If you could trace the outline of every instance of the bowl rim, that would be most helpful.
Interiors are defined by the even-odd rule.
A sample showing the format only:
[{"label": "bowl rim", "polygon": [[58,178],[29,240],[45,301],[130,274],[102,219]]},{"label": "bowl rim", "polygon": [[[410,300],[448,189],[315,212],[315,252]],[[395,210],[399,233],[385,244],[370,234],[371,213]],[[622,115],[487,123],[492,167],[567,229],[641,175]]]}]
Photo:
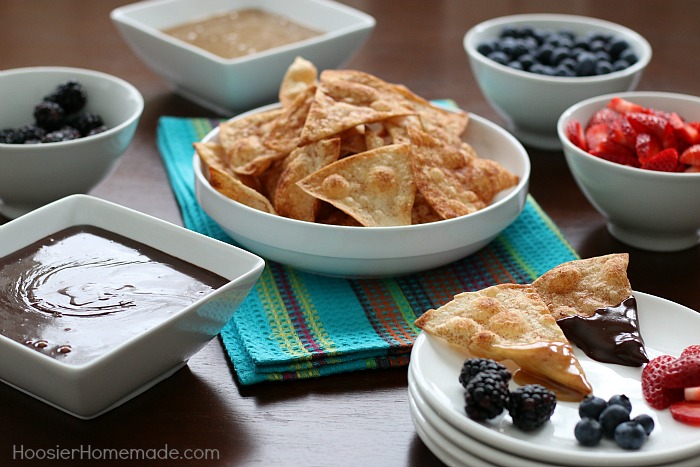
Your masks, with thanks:
[{"label": "bowl rim", "polygon": [[[593,17],[579,15],[557,14],[521,14],[498,17],[489,19],[472,26],[463,37],[463,46],[470,58],[484,65],[492,67],[500,71],[517,77],[535,79],[553,83],[569,83],[573,84],[582,83],[598,83],[620,78],[628,77],[644,70],[651,60],[653,53],[650,43],[639,33],[621,24]],[[515,69],[498,63],[484,56],[476,50],[476,36],[484,31],[507,25],[532,22],[537,21],[557,23],[562,27],[566,24],[582,24],[621,31],[634,39],[643,52],[636,63],[625,69],[603,75],[575,77],[548,76]]]},{"label": "bowl rim", "polygon": [[601,164],[621,173],[636,174],[642,177],[652,177],[657,178],[661,177],[676,178],[680,177],[691,178],[700,178],[700,172],[667,172],[644,169],[616,163],[595,156],[573,144],[566,135],[565,128],[567,122],[572,118],[572,114],[584,107],[598,103],[602,105],[614,97],[627,98],[631,100],[638,97],[665,98],[670,98],[678,100],[693,100],[700,108],[700,97],[687,94],[659,91],[628,91],[622,92],[605,94],[589,98],[572,105],[563,112],[557,121],[557,133],[562,144],[569,151],[564,152]]},{"label": "bowl rim", "polygon": [[[133,18],[128,14],[146,8],[153,8],[182,0],[143,0],[116,8],[110,12],[110,17],[114,22],[132,27],[157,40],[206,58],[221,65],[237,65],[306,47],[311,46],[361,31],[370,30],[376,26],[376,19],[368,14],[344,4],[339,3],[333,0],[304,0],[310,3],[314,3],[330,7],[344,14],[354,17],[356,21],[352,24],[341,28],[323,32],[319,35],[302,40],[278,46],[248,55],[232,58],[224,58],[209,51],[176,38],[155,27]],[[255,8],[273,12],[264,4],[256,4]],[[204,11],[202,17],[207,16]],[[236,7],[232,6],[229,10]]]},{"label": "bowl rim", "polygon": [[[2,70],[0,68],[0,82],[4,76],[43,73],[70,74],[77,75],[78,79],[81,76],[89,76],[114,83],[126,89],[136,102],[137,107],[127,119],[101,133],[72,140],[43,144],[50,144],[50,147],[57,147],[69,145],[77,146],[108,138],[128,127],[140,118],[146,105],[143,96],[137,88],[127,81],[114,75],[95,70],[77,67],[57,66],[34,66],[32,67],[25,67]],[[14,144],[0,143],[0,149],[5,148],[10,148],[21,151],[28,151],[45,148],[47,146],[36,145]]]},{"label": "bowl rim", "polygon": [[[345,226],[303,221],[261,211],[229,198],[215,190],[210,184],[202,169],[202,165],[198,154],[194,150],[192,160],[195,177],[200,181],[206,190],[219,199],[232,204],[254,216],[259,216],[270,221],[276,220],[283,223],[299,227],[306,226],[313,226],[329,233],[338,232],[356,232],[360,235],[371,235],[380,232],[388,234],[410,231],[416,231],[433,229],[437,226],[463,222],[466,217],[472,219],[485,216],[492,211],[516,198],[521,191],[528,186],[531,172],[531,163],[527,151],[518,140],[503,128],[483,117],[467,112],[471,120],[476,121],[499,132],[502,136],[510,141],[518,150],[518,154],[523,154],[524,171],[523,175],[519,177],[518,184],[510,189],[508,193],[484,208],[469,214],[449,219],[444,219],[428,223],[399,226]],[[279,102],[254,109],[231,118],[229,121],[239,119],[252,114],[280,107]],[[202,142],[210,141],[213,137],[218,137],[218,125],[202,138]]]}]

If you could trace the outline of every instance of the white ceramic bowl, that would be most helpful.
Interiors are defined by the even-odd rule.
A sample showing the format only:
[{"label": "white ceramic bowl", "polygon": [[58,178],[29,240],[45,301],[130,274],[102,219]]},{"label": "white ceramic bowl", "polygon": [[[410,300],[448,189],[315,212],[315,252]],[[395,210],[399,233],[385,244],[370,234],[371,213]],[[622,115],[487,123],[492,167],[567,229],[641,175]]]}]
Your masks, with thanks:
[{"label": "white ceramic bowl", "polygon": [[[141,213],[86,195],[71,195],[0,226],[0,258],[18,250],[46,236],[72,226],[89,225],[99,227],[142,243],[224,277],[228,282],[209,294],[158,322],[143,326],[142,330],[87,362],[71,364],[45,354],[0,334],[0,380],[26,393],[75,416],[86,419],[95,417],[127,401],[174,373],[219,332],[231,318],[262,272],[264,260],[238,248]],[[123,321],[109,320],[109,329],[117,333]],[[62,319],[48,315],[45,319]],[[86,319],[100,319],[94,315]]]},{"label": "white ceramic bowl", "polygon": [[[652,51],[648,42],[637,33],[621,25],[593,18],[569,15],[547,14],[526,14],[495,18],[476,25],[466,33],[463,42],[473,74],[484,96],[489,103],[507,123],[510,130],[526,145],[545,150],[561,150],[556,130],[557,120],[565,109],[581,100],[603,94],[634,90],[652,56]],[[547,31],[571,30],[579,36],[588,32],[604,32],[625,39],[637,54],[639,60],[627,69],[603,75],[586,77],[561,77],[547,76],[514,69],[491,60],[477,51],[477,46],[485,40],[497,38],[505,26],[522,26],[526,25],[541,28]]]},{"label": "white ceramic bowl", "polygon": [[[484,209],[469,215],[428,224],[394,227],[351,227],[319,224],[295,220],[259,211],[227,198],[212,188],[203,172],[197,154],[193,157],[196,196],[200,205],[238,244],[263,257],[304,270],[327,275],[350,277],[376,277],[412,273],[444,265],[472,254],[486,245],[517,218],[524,206],[528,190],[530,167],[528,154],[519,142],[501,127],[478,116],[470,114],[470,121],[464,136],[481,157],[495,160],[521,178],[517,186],[498,195],[497,200]],[[218,129],[214,129],[202,141],[218,141]],[[253,112],[272,108],[268,106]]]},{"label": "white ceramic bowl", "polygon": [[[330,0],[262,0],[151,0],[139,2],[115,9],[111,14],[111,19],[127,43],[142,60],[174,88],[175,92],[222,115],[230,115],[276,101],[280,83],[288,67],[298,55],[316,64],[319,70],[338,67],[346,62],[364,43],[375,26],[375,20],[369,15]],[[325,33],[320,36],[236,59],[225,59],[163,33],[162,29],[218,14],[246,8],[258,8],[287,17],[300,24]]]},{"label": "white ceramic bowl", "polygon": [[597,110],[604,107],[612,97],[618,96],[646,107],[677,113],[688,121],[700,121],[700,97],[658,92],[631,92],[605,95],[585,100],[572,106],[563,113],[558,123],[558,133],[569,168],[576,182],[588,200],[606,218],[608,231],[622,242],[641,249],[664,252],[682,250],[695,246],[699,242],[700,216],[700,173],[671,173],[647,170],[613,163],[587,153],[570,142],[566,136],[565,129],[567,123],[574,119],[580,121],[583,126]]},{"label": "white ceramic bowl", "polygon": [[0,214],[10,218],[17,217],[38,207],[71,194],[86,193],[110,174],[129,145],[136,130],[144,105],[143,98],[136,88],[122,79],[103,73],[85,69],[62,67],[30,67],[0,71],[0,101],[4,107],[0,114],[0,128],[15,128],[33,122],[33,108],[59,84],[71,78],[78,79],[88,95],[85,111],[95,112],[101,115],[109,129],[103,133],[70,141],[40,144],[0,144]]}]

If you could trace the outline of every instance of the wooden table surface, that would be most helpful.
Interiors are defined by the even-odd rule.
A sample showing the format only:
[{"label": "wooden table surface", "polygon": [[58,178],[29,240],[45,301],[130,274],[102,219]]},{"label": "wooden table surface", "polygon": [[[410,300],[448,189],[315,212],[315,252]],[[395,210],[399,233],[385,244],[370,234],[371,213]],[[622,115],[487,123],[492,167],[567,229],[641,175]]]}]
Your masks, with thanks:
[{"label": "wooden table surface", "polygon": [[[20,451],[37,454],[52,448],[87,449],[214,450],[219,460],[151,462],[146,465],[424,466],[441,465],[415,433],[408,410],[406,369],[366,371],[302,381],[240,386],[217,338],[172,377],[119,408],[90,422],[75,419],[7,386],[0,384],[0,464],[40,465],[37,459],[20,461]],[[647,0],[640,2],[617,0],[530,0],[526,2],[499,0],[438,0],[418,2],[399,0],[344,0],[348,4],[374,16],[378,23],[370,40],[345,67],[367,71],[391,82],[400,82],[427,99],[452,98],[464,109],[504,124],[484,100],[470,72],[462,44],[463,34],[473,25],[488,18],[517,13],[542,12],[581,14],[621,23],[645,35],[654,50],[653,58],[637,89],[700,94],[700,59],[694,48],[700,41],[700,3],[695,0]],[[182,221],[154,141],[159,116],[216,116],[176,95],[130,51],[109,21],[109,11],[128,2],[123,0],[0,0],[0,69],[42,65],[85,67],[113,74],[132,82],[145,97],[145,110],[133,143],[114,174],[91,193],[179,225]],[[641,251],[621,244],[607,233],[603,219],[589,204],[571,179],[561,152],[547,152],[527,148],[532,162],[531,193],[579,254],[586,257],[616,252],[630,252],[629,276],[634,289],[663,297],[695,309],[700,309],[700,249],[661,254]],[[80,465],[79,457],[66,461],[47,461],[45,465]]]}]

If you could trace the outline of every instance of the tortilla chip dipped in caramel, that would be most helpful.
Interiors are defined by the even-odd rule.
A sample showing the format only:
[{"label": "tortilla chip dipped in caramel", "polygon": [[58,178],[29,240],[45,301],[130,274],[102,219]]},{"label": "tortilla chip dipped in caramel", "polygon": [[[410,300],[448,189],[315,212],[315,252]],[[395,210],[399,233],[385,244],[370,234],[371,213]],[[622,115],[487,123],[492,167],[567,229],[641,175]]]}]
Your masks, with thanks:
[{"label": "tortilla chip dipped in caramel", "polygon": [[512,360],[524,371],[538,377],[542,377],[583,395],[591,393],[592,389],[568,341],[534,287],[520,284],[501,284],[473,292],[466,292],[456,295],[453,300],[439,308],[426,311],[414,324],[429,334],[440,337],[451,343],[467,350],[476,357],[489,358],[499,361]]},{"label": "tortilla chip dipped in caramel", "polygon": [[632,289],[627,274],[629,255],[625,252],[566,262],[546,272],[532,283],[547,304],[556,319],[577,315],[588,317],[593,315],[597,309],[617,305],[632,295]]}]

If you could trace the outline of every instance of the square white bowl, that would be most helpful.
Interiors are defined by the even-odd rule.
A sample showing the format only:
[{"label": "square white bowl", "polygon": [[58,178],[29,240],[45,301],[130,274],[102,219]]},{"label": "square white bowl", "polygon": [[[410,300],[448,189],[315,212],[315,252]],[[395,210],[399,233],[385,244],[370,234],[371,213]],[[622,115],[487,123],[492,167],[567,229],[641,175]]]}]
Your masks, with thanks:
[{"label": "square white bowl", "polygon": [[264,262],[261,258],[235,247],[164,221],[88,195],[72,195],[45,206],[0,227],[0,257],[10,254],[47,236],[69,227],[83,225],[95,226],[144,244],[224,277],[228,282],[202,298],[85,363],[73,364],[63,362],[0,334],[0,380],[38,399],[79,418],[88,419],[96,417],[120,405],[165,379],[187,363],[188,359],[220,332],[252,288],[264,268]]},{"label": "square white bowl", "polygon": [[[175,92],[222,115],[230,115],[276,101],[280,83],[288,67],[298,55],[316,64],[319,70],[341,66],[363,45],[376,23],[373,17],[347,6],[328,0],[147,0],[112,10],[111,19],[127,43],[146,64],[174,87]],[[238,58],[226,59],[168,35],[162,29],[214,15],[247,8],[256,8],[284,16],[301,25],[323,32],[320,36]]]}]

